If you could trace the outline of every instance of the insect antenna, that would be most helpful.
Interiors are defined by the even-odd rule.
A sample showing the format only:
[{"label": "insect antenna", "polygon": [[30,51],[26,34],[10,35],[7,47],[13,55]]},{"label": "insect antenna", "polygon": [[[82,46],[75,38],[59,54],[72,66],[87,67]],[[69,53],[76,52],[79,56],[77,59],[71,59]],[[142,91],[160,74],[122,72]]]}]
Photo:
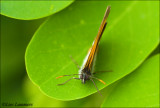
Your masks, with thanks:
[{"label": "insect antenna", "polygon": [[102,80],[92,76],[92,78],[96,79],[105,85],[106,83]]},{"label": "insect antenna", "polygon": [[80,67],[74,58],[70,55],[70,57],[73,62],[77,67],[79,70],[80,68]]},{"label": "insect antenna", "polygon": [[82,75],[80,74],[71,74],[69,75],[64,75],[56,77],[56,79],[66,76],[70,76],[77,75]]}]

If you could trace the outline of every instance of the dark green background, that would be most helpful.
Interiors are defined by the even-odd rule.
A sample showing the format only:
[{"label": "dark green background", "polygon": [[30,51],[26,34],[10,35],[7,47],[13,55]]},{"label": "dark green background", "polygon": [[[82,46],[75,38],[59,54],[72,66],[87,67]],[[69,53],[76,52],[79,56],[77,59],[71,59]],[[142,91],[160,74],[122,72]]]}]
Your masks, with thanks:
[{"label": "dark green background", "polygon": [[[120,83],[124,83],[129,80],[130,77],[133,78],[139,68],[132,73],[117,81],[113,83],[101,91],[102,95],[103,93],[103,97],[102,97],[97,93],[91,95],[84,98],[71,101],[62,101],[51,98],[42,93],[37,86],[33,84],[33,83],[29,78],[26,71],[25,62],[25,53],[27,46],[29,43],[32,37],[41,24],[49,18],[50,16],[44,18],[33,20],[21,20],[15,19],[1,15],[1,69],[1,107],[3,103],[26,103],[33,104],[33,106],[42,107],[67,107],[82,106],[86,107],[87,106],[91,106],[98,107],[102,106],[102,104],[105,106],[114,106],[114,101],[117,94],[120,94],[117,89],[118,87],[122,88],[124,88],[120,86]],[[149,57],[141,64],[144,69],[147,60],[148,60],[154,56],[154,55],[159,54],[159,46],[157,46],[157,48],[147,56]],[[109,96],[111,100],[107,100],[106,97],[111,93],[111,95]],[[123,101],[123,95],[125,98],[125,93],[121,93],[123,94],[121,97]],[[106,100],[111,103],[109,104],[105,103],[105,99]],[[55,17],[52,14],[51,17]],[[115,97],[112,95],[113,94],[115,94]],[[155,67],[158,68],[160,67]]]}]

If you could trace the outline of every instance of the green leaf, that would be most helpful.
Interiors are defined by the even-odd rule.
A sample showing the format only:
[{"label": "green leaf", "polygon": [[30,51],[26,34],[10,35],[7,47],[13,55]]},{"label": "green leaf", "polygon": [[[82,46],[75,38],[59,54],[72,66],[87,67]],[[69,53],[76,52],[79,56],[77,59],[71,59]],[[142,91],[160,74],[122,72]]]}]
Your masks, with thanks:
[{"label": "green leaf", "polygon": [[21,88],[22,84],[23,77],[25,74],[26,73],[25,68],[24,56],[26,47],[29,42],[31,38],[31,37],[38,27],[44,20],[45,19],[41,19],[33,21],[24,21],[12,19],[1,15],[1,39],[1,104],[2,102],[1,107],[5,102],[12,103],[18,102],[19,103],[26,103],[28,102]]},{"label": "green leaf", "polygon": [[6,82],[9,80],[16,77],[18,78],[22,78],[20,77],[23,73],[23,69],[25,69],[24,58],[25,50],[31,38],[31,37],[39,26],[44,20],[45,19],[41,19],[33,21],[24,21],[12,19],[9,18],[1,15],[1,82],[7,83]]},{"label": "green leaf", "polygon": [[63,9],[69,5],[74,1],[72,0],[68,0],[70,1],[1,1],[1,14],[12,18],[20,19],[25,20],[29,20],[36,19],[48,16],[57,12]]},{"label": "green leaf", "polygon": [[84,98],[70,101],[62,101],[54,99],[45,95],[40,91],[38,87],[34,85],[28,77],[26,77],[24,81],[23,88],[26,95],[26,98],[30,100],[30,103],[33,103],[33,107],[100,107],[105,97],[108,96],[108,95],[112,90],[115,86],[115,85],[117,82],[112,84],[108,86],[100,92],[103,94],[103,97],[102,97],[97,93],[94,94]]},{"label": "green leaf", "polygon": [[25,58],[27,71],[30,78],[45,94],[51,97],[62,100],[70,100],[82,98],[97,92],[97,91],[94,85],[91,81],[87,81],[86,84],[82,84],[80,80],[74,80],[74,79],[62,86],[57,86],[57,84],[62,83],[72,77],[65,77],[57,79],[55,78],[62,75],[74,74],[78,74],[78,70],[76,66],[72,61],[69,56],[71,55],[78,63],[78,64],[82,64],[83,60],[92,44],[104,15],[107,5],[111,5],[111,11],[108,20],[108,24],[105,30],[99,45],[99,50],[96,63],[95,70],[111,70],[114,72],[106,72],[97,74],[94,76],[106,81],[106,86],[95,80],[96,84],[100,90],[128,74],[138,67],[156,47],[159,42],[159,5],[157,1],[152,2],[148,1],[109,1],[93,1],[85,2],[75,1],[70,7],[66,8],[63,12],[55,14],[46,21],[37,31],[33,37],[27,49]]},{"label": "green leaf", "polygon": [[146,61],[135,71],[131,74],[122,79],[116,88],[114,88],[114,89],[110,95],[104,102],[103,107],[158,107],[159,105],[159,54],[157,55],[152,57]]},{"label": "green leaf", "polygon": [[63,107],[63,101],[60,101],[49,97],[45,95],[40,91],[38,87],[33,84],[29,79],[28,77],[25,77],[23,84],[23,86],[24,92],[28,100],[30,100],[30,104],[31,103],[34,105],[31,107],[39,107],[37,108],[42,107]]}]

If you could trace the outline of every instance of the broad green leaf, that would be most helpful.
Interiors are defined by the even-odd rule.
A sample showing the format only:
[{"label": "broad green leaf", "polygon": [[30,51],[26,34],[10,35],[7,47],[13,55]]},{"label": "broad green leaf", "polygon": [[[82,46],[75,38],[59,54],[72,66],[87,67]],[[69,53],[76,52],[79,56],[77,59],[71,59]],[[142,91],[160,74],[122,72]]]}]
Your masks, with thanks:
[{"label": "broad green leaf", "polygon": [[85,98],[69,101],[62,101],[54,99],[45,95],[39,90],[37,86],[34,85],[28,77],[26,77],[23,83],[24,83],[23,85],[24,93],[25,93],[28,100],[31,100],[28,102],[33,103],[33,106],[31,107],[100,107],[105,97],[110,93],[117,83],[114,83],[110,85],[101,91],[101,92],[103,95],[103,97],[102,97],[97,93],[96,93]]},{"label": "broad green leaf", "polygon": [[86,84],[82,84],[80,80],[72,80],[64,85],[62,86],[57,86],[57,84],[62,83],[72,77],[65,77],[57,79],[55,78],[62,75],[75,74],[79,72],[76,66],[69,57],[70,55],[81,65],[97,33],[105,11],[107,6],[111,4],[111,11],[108,20],[108,24],[105,30],[99,45],[99,50],[95,67],[95,71],[102,70],[111,70],[114,72],[105,72],[96,74],[95,76],[105,81],[107,85],[103,85],[103,84],[95,80],[96,84],[100,90],[128,74],[138,67],[156,47],[159,42],[159,2],[141,1],[99,1],[86,2],[76,1],[70,6],[61,12],[54,15],[47,20],[37,31],[33,37],[27,49],[25,58],[27,71],[30,78],[45,94],[51,97],[62,100],[70,100],[82,98],[97,92],[97,91],[94,85],[91,81],[87,81]]},{"label": "broad green leaf", "polygon": [[148,58],[154,55],[159,54],[160,50],[160,44],[159,44],[154,51],[150,54]]},{"label": "broad green leaf", "polygon": [[23,103],[25,102],[26,103],[28,102],[27,99],[22,91],[22,87],[21,89],[23,77],[24,76],[26,72],[25,69],[25,65],[24,58],[25,50],[30,39],[33,34],[41,23],[42,23],[43,19],[32,21],[23,21],[9,18],[1,15],[1,59],[1,104],[2,102],[1,106],[3,106],[3,103],[17,103],[15,102]]},{"label": "broad green leaf", "polygon": [[68,0],[70,1],[1,1],[1,14],[12,18],[20,19],[25,20],[29,20],[36,19],[48,16],[57,12],[63,9],[69,5],[74,1],[72,0]]},{"label": "broad green leaf", "polygon": [[45,95],[39,90],[37,86],[36,86],[30,81],[28,77],[25,77],[23,84],[23,88],[24,92],[25,93],[27,98],[29,99],[30,103],[34,104],[33,105],[32,107],[63,107],[63,105],[62,101],[57,100],[49,97]]},{"label": "broad green leaf", "polygon": [[121,80],[117,87],[114,88],[114,89],[110,95],[104,102],[103,107],[158,107],[159,105],[159,54],[155,56],[154,56],[147,60],[135,71],[131,74],[127,76]]},{"label": "broad green leaf", "polygon": [[89,103],[87,102],[86,104],[86,101],[90,101],[93,99],[89,97],[77,100],[69,101],[62,101],[54,99],[43,94],[38,88],[38,87],[33,84],[28,78],[29,77],[25,78],[24,87],[23,87],[27,97],[28,97],[29,100],[30,98],[30,103],[33,103],[33,107],[76,107],[80,106],[82,107],[87,106],[85,105]]},{"label": "broad green leaf", "polygon": [[4,83],[6,83],[6,81],[12,78],[18,77],[19,78],[23,73],[25,68],[24,59],[25,50],[32,36],[38,27],[44,20],[45,19],[41,19],[33,21],[24,21],[12,19],[9,18],[4,16],[1,16],[1,53],[1,81]]}]

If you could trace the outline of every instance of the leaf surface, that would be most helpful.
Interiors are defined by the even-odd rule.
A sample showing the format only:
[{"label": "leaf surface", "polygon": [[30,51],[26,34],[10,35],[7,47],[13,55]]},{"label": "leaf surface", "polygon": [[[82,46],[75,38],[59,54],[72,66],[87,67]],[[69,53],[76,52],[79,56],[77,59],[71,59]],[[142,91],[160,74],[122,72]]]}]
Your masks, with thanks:
[{"label": "leaf surface", "polygon": [[154,56],[147,60],[135,71],[129,75],[127,76],[119,82],[117,88],[116,86],[110,95],[104,102],[102,106],[105,107],[158,107],[159,105],[159,54],[155,56]]},{"label": "leaf surface", "polygon": [[70,6],[61,12],[54,15],[49,18],[37,31],[33,37],[27,49],[25,58],[26,62],[27,71],[30,78],[45,94],[51,97],[62,100],[70,100],[82,98],[97,92],[95,87],[91,81],[87,81],[84,85],[78,80],[72,80],[62,86],[57,86],[57,84],[62,83],[72,77],[65,77],[57,79],[55,78],[62,75],[77,74],[78,70],[76,66],[69,57],[70,55],[81,65],[97,33],[107,6],[111,4],[111,11],[108,20],[108,24],[101,39],[101,41],[99,45],[99,49],[95,67],[95,71],[106,70],[111,70],[114,72],[104,72],[96,74],[95,77],[99,78],[105,81],[107,85],[103,85],[103,84],[95,80],[96,84],[100,90],[112,83],[120,79],[126,75],[130,73],[139,66],[156,47],[159,42],[159,5],[157,1],[152,2],[148,1],[114,1],[110,2],[106,1],[97,2],[99,1],[86,2],[76,1]]},{"label": "leaf surface", "polygon": [[57,12],[63,9],[69,5],[74,1],[72,0],[68,0],[70,1],[1,1],[1,14],[12,18],[25,20],[29,20],[36,19],[48,16]]}]

